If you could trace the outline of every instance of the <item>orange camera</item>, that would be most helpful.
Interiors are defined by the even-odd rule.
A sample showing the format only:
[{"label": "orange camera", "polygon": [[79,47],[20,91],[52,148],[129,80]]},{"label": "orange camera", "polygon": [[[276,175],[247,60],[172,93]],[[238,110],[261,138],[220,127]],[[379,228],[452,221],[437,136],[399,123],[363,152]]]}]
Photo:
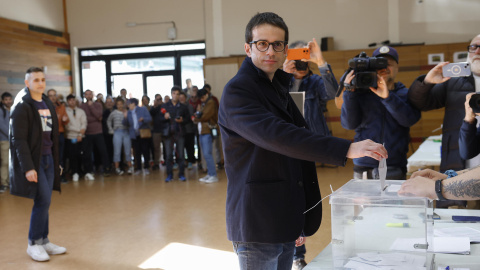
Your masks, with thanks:
[{"label": "orange camera", "polygon": [[288,49],[287,52],[287,59],[290,60],[297,60],[306,59],[310,59],[310,53],[309,48],[298,48],[294,49]]}]

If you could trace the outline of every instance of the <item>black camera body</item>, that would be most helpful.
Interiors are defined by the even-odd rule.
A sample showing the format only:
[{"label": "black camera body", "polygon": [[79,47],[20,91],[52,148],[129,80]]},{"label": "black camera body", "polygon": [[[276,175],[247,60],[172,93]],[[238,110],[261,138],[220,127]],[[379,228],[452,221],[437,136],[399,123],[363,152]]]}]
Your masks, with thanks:
[{"label": "black camera body", "polygon": [[299,60],[295,60],[295,66],[296,70],[301,71],[303,71],[307,70],[308,66],[308,62],[306,62]]},{"label": "black camera body", "polygon": [[480,113],[480,93],[475,93],[477,94],[472,95],[470,101],[469,100],[469,105],[472,109],[474,113]]},{"label": "black camera body", "polygon": [[199,111],[198,111],[194,113],[195,117],[197,118],[201,118],[203,114],[203,112]]},{"label": "black camera body", "polygon": [[349,60],[349,67],[354,70],[355,77],[352,81],[352,85],[357,89],[364,89],[369,90],[369,87],[377,88],[377,70],[385,69],[388,65],[388,59],[381,57],[368,57],[364,51],[357,56]]}]

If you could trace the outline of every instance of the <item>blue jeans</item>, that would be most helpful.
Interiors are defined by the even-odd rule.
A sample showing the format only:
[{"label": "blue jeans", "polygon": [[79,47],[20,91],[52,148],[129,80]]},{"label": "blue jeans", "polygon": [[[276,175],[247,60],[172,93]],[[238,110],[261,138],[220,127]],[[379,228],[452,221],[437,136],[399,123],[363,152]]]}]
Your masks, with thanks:
[{"label": "blue jeans", "polygon": [[31,215],[29,234],[28,238],[31,245],[36,244],[44,244],[48,243],[49,223],[49,209],[53,187],[54,177],[54,163],[52,155],[43,155],[40,162],[40,168],[37,172],[37,190]]},{"label": "blue jeans", "polygon": [[213,176],[217,176],[215,164],[212,153],[213,140],[211,134],[202,134],[204,135],[200,135],[201,148],[206,162],[207,163],[208,175]]},{"label": "blue jeans", "polygon": [[176,145],[175,149],[177,154],[177,163],[179,167],[179,176],[184,176],[185,165],[184,160],[184,138],[185,137],[181,136],[172,135],[167,138],[163,138],[164,144],[165,150],[166,148],[167,175],[173,175],[173,164],[174,148],[174,144]]},{"label": "blue jeans", "polygon": [[262,243],[233,242],[234,250],[237,255],[239,260],[240,270],[255,270],[259,269],[266,270],[291,270],[293,261],[293,255],[295,246],[295,242],[291,242],[278,244]]},{"label": "blue jeans", "polygon": [[130,139],[128,130],[124,129],[118,129],[114,131],[113,138],[113,145],[114,149],[113,162],[120,162],[121,160],[121,153],[122,145],[123,145],[125,156],[125,160],[127,161],[131,161],[130,153],[131,151],[131,141]]}]

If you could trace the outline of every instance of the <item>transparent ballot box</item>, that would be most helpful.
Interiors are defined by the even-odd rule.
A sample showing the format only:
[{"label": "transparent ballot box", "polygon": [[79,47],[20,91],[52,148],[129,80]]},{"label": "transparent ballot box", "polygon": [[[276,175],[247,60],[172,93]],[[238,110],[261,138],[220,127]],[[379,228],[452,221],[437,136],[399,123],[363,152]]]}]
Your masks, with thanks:
[{"label": "transparent ballot box", "polygon": [[426,198],[414,197],[402,197],[397,195],[398,190],[404,181],[386,180],[386,188],[382,192],[379,180],[351,180],[330,196],[332,219],[332,250],[334,269],[407,269],[411,270],[422,269],[433,269],[433,221],[432,217],[433,211],[432,201]]}]

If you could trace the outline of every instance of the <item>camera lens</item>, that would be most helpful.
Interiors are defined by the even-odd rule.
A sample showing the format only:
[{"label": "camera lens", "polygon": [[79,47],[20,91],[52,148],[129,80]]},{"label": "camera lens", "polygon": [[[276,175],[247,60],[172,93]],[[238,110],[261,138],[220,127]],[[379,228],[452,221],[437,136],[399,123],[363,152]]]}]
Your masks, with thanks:
[{"label": "camera lens", "polygon": [[474,113],[480,113],[480,94],[474,94],[473,96],[472,94],[469,104],[472,109]]}]

